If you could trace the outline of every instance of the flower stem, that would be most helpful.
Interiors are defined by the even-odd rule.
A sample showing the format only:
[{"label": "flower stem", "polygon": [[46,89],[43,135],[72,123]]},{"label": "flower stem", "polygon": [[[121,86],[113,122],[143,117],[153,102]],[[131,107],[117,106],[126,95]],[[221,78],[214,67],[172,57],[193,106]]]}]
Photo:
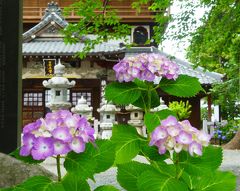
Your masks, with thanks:
[{"label": "flower stem", "polygon": [[148,99],[147,108],[147,112],[150,112],[151,108],[151,87],[150,84],[147,92]]},{"label": "flower stem", "polygon": [[60,183],[61,179],[61,173],[60,164],[60,160],[61,156],[59,155],[58,154],[56,158],[57,164],[57,168],[58,180]]},{"label": "flower stem", "polygon": [[176,177],[178,180],[179,172],[179,155],[177,152],[176,157],[175,165],[176,167]]}]

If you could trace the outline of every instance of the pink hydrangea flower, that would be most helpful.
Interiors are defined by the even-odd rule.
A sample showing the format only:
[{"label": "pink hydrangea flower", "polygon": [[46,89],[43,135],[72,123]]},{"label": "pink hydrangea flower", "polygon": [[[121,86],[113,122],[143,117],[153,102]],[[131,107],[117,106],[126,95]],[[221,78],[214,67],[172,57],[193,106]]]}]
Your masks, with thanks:
[{"label": "pink hydrangea flower", "polygon": [[53,113],[48,113],[44,119],[42,118],[36,121],[25,126],[23,130],[23,144],[20,150],[20,155],[25,156],[31,155],[36,160],[43,160],[51,156],[64,155],[71,151],[78,152],[76,153],[84,152],[86,143],[95,141],[94,136],[94,130],[89,123],[85,117],[81,117],[66,110],[60,110]]},{"label": "pink hydrangea flower", "polygon": [[174,151],[177,153],[181,152],[183,150],[187,151],[193,156],[194,154],[198,155],[202,155],[202,146],[206,146],[208,145],[211,138],[211,136],[199,130],[192,126],[188,120],[186,120],[179,122],[177,120],[174,116],[170,116],[163,120],[161,121],[161,125],[157,127],[156,128],[151,134],[151,139],[149,144],[150,146],[154,145],[158,147],[159,154],[164,154],[167,150],[170,151]]},{"label": "pink hydrangea flower", "polygon": [[119,82],[127,82],[132,81],[136,78],[147,81],[152,82],[156,81],[155,78],[164,77],[168,79],[171,79],[176,80],[178,76],[179,70],[179,69],[178,65],[164,56],[159,54],[151,53],[149,54],[143,53],[134,57],[130,57],[122,60],[113,67],[113,69],[116,73],[116,77]]}]

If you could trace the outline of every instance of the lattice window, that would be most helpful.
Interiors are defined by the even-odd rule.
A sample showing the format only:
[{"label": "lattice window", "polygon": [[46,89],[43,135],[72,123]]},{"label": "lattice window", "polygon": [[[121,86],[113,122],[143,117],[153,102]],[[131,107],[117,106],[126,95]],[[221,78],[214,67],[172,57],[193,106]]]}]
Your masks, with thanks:
[{"label": "lattice window", "polygon": [[72,104],[75,106],[77,104],[77,100],[81,98],[83,95],[84,99],[86,99],[88,105],[90,106],[92,105],[91,100],[92,102],[92,96],[91,92],[72,92]]},{"label": "lattice window", "polygon": [[[50,102],[51,96],[51,90],[45,90],[45,103],[46,103]],[[67,90],[67,101],[70,101],[70,90]]]},{"label": "lattice window", "polygon": [[43,100],[42,93],[40,92],[25,92],[23,96],[23,106],[43,106]]}]

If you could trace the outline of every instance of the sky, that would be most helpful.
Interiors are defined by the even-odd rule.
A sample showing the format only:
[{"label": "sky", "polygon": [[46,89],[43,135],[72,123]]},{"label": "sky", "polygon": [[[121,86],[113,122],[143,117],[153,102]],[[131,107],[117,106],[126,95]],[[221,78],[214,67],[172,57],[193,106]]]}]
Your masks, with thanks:
[{"label": "sky", "polygon": [[[183,60],[187,60],[186,57],[186,53],[185,49],[191,44],[189,42],[190,38],[186,38],[181,41],[183,42],[178,45],[180,46],[177,46],[178,42],[177,40],[165,40],[162,45],[162,50],[167,53]],[[173,16],[173,17],[175,16],[184,10],[180,8],[180,2],[178,1],[174,1],[173,5],[171,7],[170,12]],[[198,24],[197,23],[198,27],[201,23],[200,20],[204,14],[204,13],[206,10],[206,8],[197,8],[194,16]],[[169,26],[174,25],[176,25],[176,22],[172,22],[174,23],[170,23]],[[169,30],[169,27],[166,29]]]}]

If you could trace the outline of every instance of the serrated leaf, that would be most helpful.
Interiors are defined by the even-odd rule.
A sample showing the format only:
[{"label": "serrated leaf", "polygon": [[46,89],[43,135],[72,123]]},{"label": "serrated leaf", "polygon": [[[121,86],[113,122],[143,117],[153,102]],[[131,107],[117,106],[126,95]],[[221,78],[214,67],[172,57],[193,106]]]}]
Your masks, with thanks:
[{"label": "serrated leaf", "polygon": [[218,169],[222,162],[223,153],[222,152],[222,148],[220,147],[209,146],[204,148],[202,156],[194,157],[190,156],[189,153],[185,152],[181,152],[179,156],[180,156],[180,161],[179,163],[180,165],[188,174],[197,176],[202,174],[205,173],[213,171]]},{"label": "serrated leaf", "polygon": [[45,160],[34,160],[31,155],[27,156],[22,156],[18,153],[20,153],[20,148],[17,149],[9,154],[11,156],[17,159],[26,163],[33,164],[38,164],[43,162]]},{"label": "serrated leaf", "polygon": [[203,176],[199,177],[194,177],[193,180],[193,184],[194,190],[215,191],[235,191],[236,189],[236,176],[234,175],[230,172],[225,172],[215,171],[215,172],[204,174]]},{"label": "serrated leaf", "polygon": [[175,80],[177,81],[171,80],[167,80],[169,79],[163,78],[160,82],[160,89],[161,89],[165,92],[171,95],[181,97],[191,97],[195,96],[198,92],[203,91],[204,91],[199,82],[197,78],[188,76],[186,75],[179,75],[179,77]]},{"label": "serrated leaf", "polygon": [[92,157],[92,155],[95,151],[92,150],[95,149],[92,145],[88,144],[86,146],[86,150],[82,153],[76,154],[78,153],[72,152],[68,153],[65,159],[64,164],[65,169],[70,173],[74,173],[77,176],[83,178],[81,179],[93,178],[93,174],[95,173],[96,164],[96,160]]},{"label": "serrated leaf", "polygon": [[177,115],[172,111],[167,109],[165,109],[158,112],[152,113],[146,113],[144,116],[144,123],[146,126],[149,133],[151,133],[156,127],[160,125],[161,121],[161,120],[165,119],[170,115],[175,116],[177,119]]},{"label": "serrated leaf", "polygon": [[112,166],[115,160],[115,149],[116,145],[112,142],[109,140],[97,140],[96,143],[97,145],[96,152],[93,157],[96,161],[96,165],[95,172],[97,173],[102,172],[106,170]]},{"label": "serrated leaf", "polygon": [[101,186],[95,189],[94,191],[120,191],[118,189],[111,185],[103,185],[105,186]]},{"label": "serrated leaf", "polygon": [[134,102],[140,97],[141,93],[137,85],[132,82],[125,83],[113,82],[109,84],[108,84],[105,89],[105,96],[108,101],[112,101],[117,104],[130,104]]},{"label": "serrated leaf", "polygon": [[124,163],[128,162],[138,154],[140,150],[141,141],[143,138],[138,134],[136,129],[135,128],[135,127],[128,125],[114,125],[113,127],[111,141],[116,144],[116,156],[115,163],[118,164]]},{"label": "serrated leaf", "polygon": [[117,175],[117,179],[120,185],[124,188],[129,191],[138,191],[137,184],[137,180],[138,178],[143,172],[152,168],[150,165],[141,163],[135,161],[131,161],[131,162],[123,164],[117,165],[118,169]]},{"label": "serrated leaf", "polygon": [[28,179],[21,184],[12,189],[15,191],[28,191],[32,190],[33,191],[65,191],[62,185],[59,183],[52,182],[52,180],[47,177],[43,176],[35,176]]},{"label": "serrated leaf", "polygon": [[[140,96],[136,101],[132,103],[134,106],[142,108],[144,111],[147,106],[148,100],[148,98],[147,91],[141,91],[141,95]],[[151,93],[151,108],[154,108],[160,105],[160,99],[158,94],[156,90],[152,90]]]},{"label": "serrated leaf", "polygon": [[154,171],[144,171],[139,177],[137,182],[138,190],[141,191],[182,191],[186,191],[188,190],[187,186],[183,183],[176,179],[162,174]]},{"label": "serrated leaf", "polygon": [[66,174],[61,182],[66,191],[91,191],[89,186],[86,180],[84,180],[80,178],[74,174]]}]

